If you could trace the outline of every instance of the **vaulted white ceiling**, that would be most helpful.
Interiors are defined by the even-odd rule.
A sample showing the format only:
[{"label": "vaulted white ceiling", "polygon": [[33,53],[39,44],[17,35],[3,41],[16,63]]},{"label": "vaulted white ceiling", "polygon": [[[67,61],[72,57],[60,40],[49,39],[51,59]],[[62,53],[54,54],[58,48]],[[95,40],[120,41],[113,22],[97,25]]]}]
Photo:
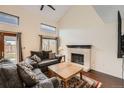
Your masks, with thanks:
[{"label": "vaulted white ceiling", "polygon": [[124,5],[95,5],[93,6],[97,13],[102,19],[104,22],[116,22],[117,20],[117,15],[118,9],[120,11],[122,19],[124,19]]},{"label": "vaulted white ceiling", "polygon": [[55,22],[59,21],[65,14],[69,9],[71,6],[67,5],[53,5],[53,6],[55,9],[55,11],[50,8],[46,5],[44,7],[42,11],[40,10],[41,6],[42,5],[25,5],[20,7],[24,7],[22,8],[27,9],[29,11],[40,14],[45,20],[49,20]]},{"label": "vaulted white ceiling", "polygon": [[[53,5],[53,6],[56,10],[54,11],[46,5],[45,5],[43,10],[42,11],[40,10],[41,6],[41,5],[18,5],[16,6],[10,6],[7,8],[12,9],[17,9],[17,10],[21,8],[21,10],[27,10],[25,11],[30,12],[38,15],[39,17],[40,15],[42,20],[43,18],[43,21],[47,22],[47,21],[51,22],[56,23],[60,20],[61,20],[61,19],[69,10],[73,5]],[[93,9],[94,8],[96,12],[104,22],[116,22],[117,20],[117,11],[119,10],[123,19],[124,19],[124,5],[93,5]],[[7,7],[6,5],[5,7]],[[14,8],[15,7],[17,8]]]}]

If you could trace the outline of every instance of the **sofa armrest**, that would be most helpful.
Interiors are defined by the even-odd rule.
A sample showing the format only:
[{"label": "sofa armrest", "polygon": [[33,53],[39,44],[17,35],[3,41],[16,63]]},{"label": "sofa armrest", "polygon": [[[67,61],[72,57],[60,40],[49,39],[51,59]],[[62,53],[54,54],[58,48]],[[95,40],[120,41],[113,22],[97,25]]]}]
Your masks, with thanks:
[{"label": "sofa armrest", "polygon": [[53,78],[49,78],[53,84],[54,88],[58,88],[59,86],[59,80],[55,77],[51,77]]},{"label": "sofa armrest", "polygon": [[58,61],[58,63],[60,63],[62,59],[62,57],[60,56],[55,56],[55,59],[59,60]]}]

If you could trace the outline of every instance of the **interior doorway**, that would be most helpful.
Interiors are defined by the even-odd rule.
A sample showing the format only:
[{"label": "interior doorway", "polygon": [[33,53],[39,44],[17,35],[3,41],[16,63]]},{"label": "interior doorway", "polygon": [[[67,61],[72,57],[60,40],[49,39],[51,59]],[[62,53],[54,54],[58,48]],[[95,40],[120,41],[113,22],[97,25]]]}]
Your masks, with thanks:
[{"label": "interior doorway", "polygon": [[16,34],[15,33],[1,32],[0,33],[0,59],[3,58],[11,60],[13,62],[17,62],[17,45]]}]

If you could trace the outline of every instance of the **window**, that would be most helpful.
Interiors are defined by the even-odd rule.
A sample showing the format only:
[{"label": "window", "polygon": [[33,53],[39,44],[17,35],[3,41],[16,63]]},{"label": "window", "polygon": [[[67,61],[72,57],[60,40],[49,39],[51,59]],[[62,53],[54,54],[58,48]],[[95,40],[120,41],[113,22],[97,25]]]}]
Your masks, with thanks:
[{"label": "window", "polygon": [[0,12],[0,23],[3,23],[15,25],[19,25],[19,17],[12,15],[6,13]]},{"label": "window", "polygon": [[52,50],[53,53],[57,53],[57,41],[53,39],[43,39],[42,43],[43,42],[42,46],[43,44],[42,49],[43,50],[48,51]]},{"label": "window", "polygon": [[41,30],[47,31],[50,32],[55,32],[56,31],[56,27],[45,24],[41,23]]}]

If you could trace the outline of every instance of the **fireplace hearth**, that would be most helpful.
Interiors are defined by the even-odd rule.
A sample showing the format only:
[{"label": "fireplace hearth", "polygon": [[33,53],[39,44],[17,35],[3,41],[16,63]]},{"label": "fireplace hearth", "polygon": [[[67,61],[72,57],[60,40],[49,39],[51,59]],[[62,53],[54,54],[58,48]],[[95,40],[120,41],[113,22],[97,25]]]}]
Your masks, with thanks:
[{"label": "fireplace hearth", "polygon": [[84,65],[84,55],[83,54],[71,53],[71,62],[77,63],[83,65]]}]

